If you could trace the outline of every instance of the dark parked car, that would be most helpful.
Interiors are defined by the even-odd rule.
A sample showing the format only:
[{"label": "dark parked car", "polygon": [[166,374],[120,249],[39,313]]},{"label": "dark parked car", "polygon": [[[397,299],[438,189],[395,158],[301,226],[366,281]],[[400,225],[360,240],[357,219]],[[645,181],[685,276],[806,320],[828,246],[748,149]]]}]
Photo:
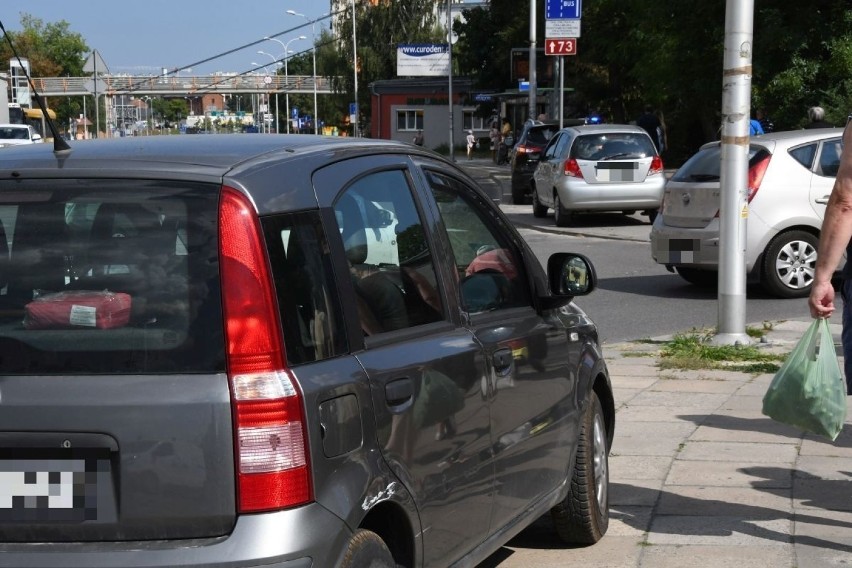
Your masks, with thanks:
[{"label": "dark parked car", "polygon": [[0,566],[441,567],[479,563],[544,513],[551,512],[557,533],[568,542],[595,543],[608,527],[608,455],[614,432],[614,397],[594,324],[571,301],[595,288],[594,266],[581,254],[555,253],[544,270],[515,229],[473,181],[447,160],[408,144],[309,136],[236,135],[84,141],[55,154],[46,143],[0,151],[0,432],[3,467]]},{"label": "dark parked car", "polygon": [[511,153],[511,169],[512,175],[511,180],[512,202],[516,204],[528,203],[532,193],[531,179],[540,159],[541,152],[551,138],[560,128],[557,122],[527,121]]}]

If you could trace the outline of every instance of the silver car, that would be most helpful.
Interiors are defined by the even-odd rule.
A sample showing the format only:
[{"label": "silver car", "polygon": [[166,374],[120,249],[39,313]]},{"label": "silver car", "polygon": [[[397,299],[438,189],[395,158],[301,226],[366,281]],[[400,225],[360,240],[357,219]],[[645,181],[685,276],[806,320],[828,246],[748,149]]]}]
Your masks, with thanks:
[{"label": "silver car", "polygon": [[562,129],[549,141],[542,154],[541,160],[533,176],[533,214],[537,217],[545,217],[549,209],[554,209],[554,219],[557,226],[569,226],[575,214],[582,212],[620,211],[629,215],[641,210],[653,220],[660,205],[665,184],[663,162],[650,138],[642,128],[630,125],[601,124],[570,127]]},{"label": "silver car", "polygon": [[[785,298],[808,296],[813,280],[821,223],[839,164],[842,129],[816,129],[773,133],[752,138],[749,149],[748,190],[748,217],[746,225],[746,270],[750,281],[759,282],[770,294]],[[651,230],[651,252],[655,261],[676,272],[690,283],[701,285],[716,284],[719,254],[719,220],[721,148],[717,141],[705,145],[676,172],[666,187],[662,210]]]}]

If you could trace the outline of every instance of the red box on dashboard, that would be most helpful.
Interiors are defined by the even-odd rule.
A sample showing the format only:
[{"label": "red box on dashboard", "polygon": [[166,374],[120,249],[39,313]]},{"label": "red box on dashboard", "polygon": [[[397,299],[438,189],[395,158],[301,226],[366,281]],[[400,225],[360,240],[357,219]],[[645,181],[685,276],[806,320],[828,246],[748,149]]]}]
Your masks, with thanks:
[{"label": "red box on dashboard", "polygon": [[124,293],[115,293],[107,291],[69,291],[67,292],[49,293],[37,298],[25,306],[24,328],[33,330],[38,329],[107,329],[125,326],[129,323],[131,307],[131,296]]}]

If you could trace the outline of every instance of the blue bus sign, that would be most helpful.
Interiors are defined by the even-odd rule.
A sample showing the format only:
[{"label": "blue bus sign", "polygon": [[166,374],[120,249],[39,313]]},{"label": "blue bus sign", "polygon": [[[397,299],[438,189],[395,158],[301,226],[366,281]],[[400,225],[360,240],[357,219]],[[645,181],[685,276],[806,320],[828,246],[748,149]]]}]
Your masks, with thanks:
[{"label": "blue bus sign", "polygon": [[581,4],[582,0],[546,0],[546,8],[545,13],[546,19],[577,19],[581,18]]}]

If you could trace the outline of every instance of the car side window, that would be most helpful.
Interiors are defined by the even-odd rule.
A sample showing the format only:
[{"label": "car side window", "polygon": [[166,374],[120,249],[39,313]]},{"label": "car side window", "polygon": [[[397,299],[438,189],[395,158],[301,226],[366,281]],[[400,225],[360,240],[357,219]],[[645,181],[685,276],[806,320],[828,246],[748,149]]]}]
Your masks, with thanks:
[{"label": "car side window", "polygon": [[330,358],[348,351],[346,334],[339,297],[335,290],[331,257],[318,212],[310,212],[272,216],[264,218],[263,223],[281,316],[288,364],[295,365]]},{"label": "car side window", "polygon": [[455,267],[460,283],[462,306],[468,313],[478,313],[531,305],[525,271],[514,244],[495,226],[501,222],[497,216],[489,217],[490,206],[459,180],[434,171],[426,170],[426,175],[448,235],[454,258]]},{"label": "car side window", "polygon": [[837,138],[824,141],[821,147],[820,153],[819,164],[816,173],[823,176],[830,177],[836,177],[839,168],[841,149],[841,139]]},{"label": "car side window", "polygon": [[563,134],[557,134],[552,138],[551,138],[546,147],[543,154],[545,159],[551,159],[555,157],[556,153],[556,147],[559,141],[567,137]]},{"label": "car side window", "polygon": [[390,170],[370,174],[355,181],[339,196],[334,207],[355,291],[360,325],[365,335],[373,335],[440,321],[445,314],[431,252],[422,221],[415,204],[407,175],[403,170]]},{"label": "car side window", "polygon": [[814,161],[817,145],[816,143],[811,143],[791,149],[789,153],[794,159],[807,169],[811,169]]}]

